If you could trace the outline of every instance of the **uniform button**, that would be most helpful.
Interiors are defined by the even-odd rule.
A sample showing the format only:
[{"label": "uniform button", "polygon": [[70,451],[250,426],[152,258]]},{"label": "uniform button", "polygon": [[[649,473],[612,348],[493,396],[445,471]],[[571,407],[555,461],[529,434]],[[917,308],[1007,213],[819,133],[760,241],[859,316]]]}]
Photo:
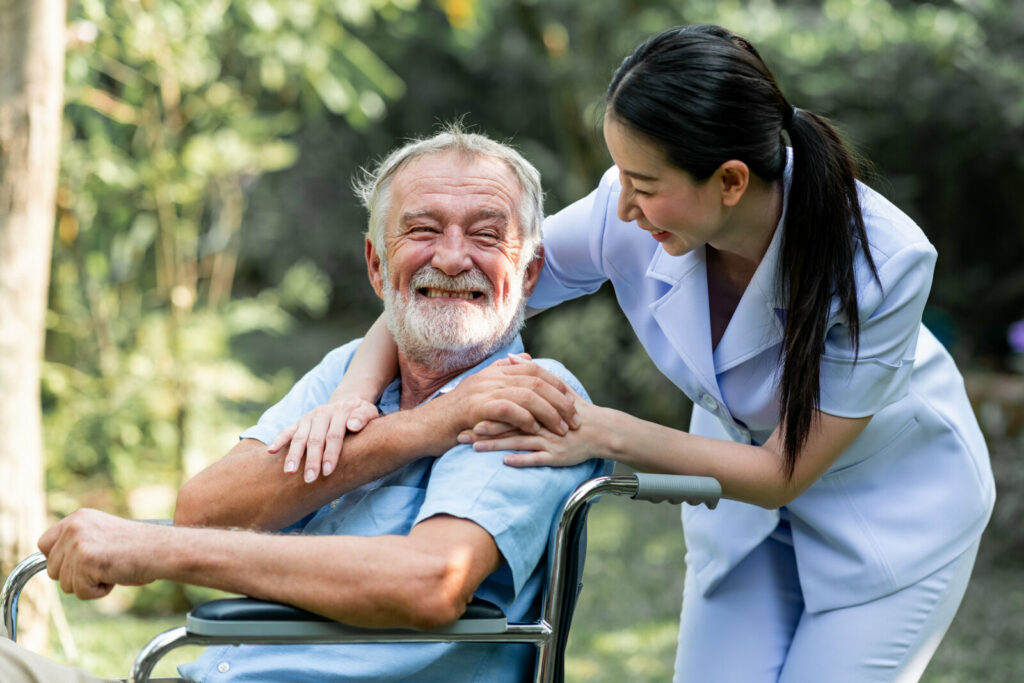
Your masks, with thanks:
[{"label": "uniform button", "polygon": [[340,497],[339,499],[332,500],[330,504],[330,508],[333,510],[337,508],[340,502]]},{"label": "uniform button", "polygon": [[219,663],[217,668],[219,673],[227,673],[230,669],[230,664],[225,661]]},{"label": "uniform button", "polygon": [[709,394],[703,393],[700,397],[700,401],[707,410],[713,412],[717,410],[718,404],[715,398]]}]

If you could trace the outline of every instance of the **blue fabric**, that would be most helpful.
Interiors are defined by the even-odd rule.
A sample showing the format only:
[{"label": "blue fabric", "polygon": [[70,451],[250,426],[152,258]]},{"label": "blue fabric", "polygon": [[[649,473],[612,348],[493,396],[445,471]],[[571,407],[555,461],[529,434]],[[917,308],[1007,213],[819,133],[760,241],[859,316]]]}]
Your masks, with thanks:
[{"label": "blue fabric", "polygon": [[[912,584],[958,557],[979,537],[991,513],[995,492],[987,449],[953,359],[921,322],[936,257],[935,250],[911,219],[869,187],[858,186],[870,251],[879,276],[876,281],[861,251],[855,260],[860,332],[859,354],[849,341],[849,322],[835,304],[830,312],[821,369],[821,411],[843,417],[873,417],[865,429],[822,478],[788,506],[801,585],[809,611],[820,611],[869,601]],[[778,366],[787,304],[778,287],[784,210],[771,242],[717,346],[712,347],[704,248],[676,257],[667,254],[646,232],[616,216],[621,186],[613,166],[590,195],[544,221],[545,265],[528,305],[541,310],[592,292],[609,280],[621,308],[654,364],[694,402],[691,433],[748,444],[763,444],[779,424]],[[778,526],[779,512],[725,499],[716,509],[682,506],[688,563],[702,590],[708,593]],[[787,198],[792,177],[791,153],[783,181]]]},{"label": "blue fabric", "polygon": [[[415,524],[434,515],[446,514],[471,520],[490,532],[503,556],[502,566],[482,583],[475,594],[502,607],[511,621],[532,618],[543,583],[544,557],[549,529],[567,494],[581,482],[603,470],[604,462],[592,461],[570,468],[509,468],[502,463],[505,453],[476,453],[470,446],[458,445],[439,458],[421,458],[379,480],[353,490],[320,509],[301,527],[301,533],[370,536],[408,533]],[[535,651],[532,645],[431,643],[427,644],[360,644],[289,646],[236,646],[209,648],[196,662],[178,667],[183,676],[205,683],[256,681],[321,683],[327,681],[521,681],[532,672]],[[358,340],[330,352],[319,365],[302,378],[280,402],[268,410],[242,437],[270,442],[279,431],[328,398],[345,371],[358,344]],[[449,383],[435,394],[446,393],[465,377],[510,353],[523,351],[518,337],[512,344]],[[582,386],[560,363],[542,359],[536,361],[585,396]],[[378,405],[385,414],[399,409],[400,386],[397,379],[383,394]]]}]

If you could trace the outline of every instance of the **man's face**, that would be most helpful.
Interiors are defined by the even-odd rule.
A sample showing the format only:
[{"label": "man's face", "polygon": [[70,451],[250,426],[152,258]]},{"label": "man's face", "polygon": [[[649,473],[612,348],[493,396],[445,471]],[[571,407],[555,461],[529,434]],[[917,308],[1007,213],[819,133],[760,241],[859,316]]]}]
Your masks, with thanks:
[{"label": "man's face", "polygon": [[444,372],[473,365],[511,340],[520,327],[525,300],[540,271],[541,258],[522,264],[519,206],[522,192],[513,172],[502,161],[489,157],[466,157],[453,152],[434,154],[414,160],[391,180],[391,199],[384,236],[386,263],[381,265],[370,243],[366,248],[371,281],[384,300],[389,327],[404,355]]}]

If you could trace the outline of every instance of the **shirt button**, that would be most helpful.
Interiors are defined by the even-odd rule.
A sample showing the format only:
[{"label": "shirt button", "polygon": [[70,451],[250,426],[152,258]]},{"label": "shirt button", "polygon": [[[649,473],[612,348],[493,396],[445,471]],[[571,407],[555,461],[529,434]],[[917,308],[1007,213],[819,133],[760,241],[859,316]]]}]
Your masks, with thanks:
[{"label": "shirt button", "polygon": [[330,508],[333,510],[337,508],[340,502],[340,497],[339,499],[332,500],[330,504]]},{"label": "shirt button", "polygon": [[219,673],[227,673],[230,669],[230,664],[225,661],[219,663],[217,668]]},{"label": "shirt button", "polygon": [[715,398],[709,394],[705,393],[701,393],[700,400],[703,405],[708,411],[714,412],[718,409],[718,404]]}]

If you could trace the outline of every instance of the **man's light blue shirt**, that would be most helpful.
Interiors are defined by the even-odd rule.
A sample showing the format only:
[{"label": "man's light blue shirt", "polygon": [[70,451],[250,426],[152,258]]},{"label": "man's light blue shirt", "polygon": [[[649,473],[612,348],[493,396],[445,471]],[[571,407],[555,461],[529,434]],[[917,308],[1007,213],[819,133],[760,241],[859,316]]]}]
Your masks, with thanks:
[{"label": "man's light blue shirt", "polygon": [[[408,533],[416,523],[440,513],[471,520],[491,533],[503,557],[502,565],[480,585],[475,594],[500,606],[511,621],[532,618],[544,578],[544,558],[550,526],[564,499],[580,482],[605,470],[603,462],[593,460],[571,468],[510,468],[502,463],[507,452],[477,453],[468,445],[457,445],[439,458],[423,457],[386,476],[347,493],[287,530],[305,534],[373,536]],[[452,643],[390,644],[210,647],[196,662],[179,667],[180,675],[204,683],[256,681],[266,682],[385,681],[412,680],[425,682],[520,681],[532,671],[535,649],[530,645]],[[278,432],[327,399],[340,380],[361,339],[332,350],[319,365],[304,376],[279,403],[270,408],[242,437],[270,443]],[[459,381],[509,354],[523,351],[518,336],[511,344],[449,382],[430,398],[451,390]],[[377,406],[386,414],[399,410],[400,382],[396,379],[382,394]],[[582,386],[560,363],[540,358],[537,362],[586,397]]]}]

